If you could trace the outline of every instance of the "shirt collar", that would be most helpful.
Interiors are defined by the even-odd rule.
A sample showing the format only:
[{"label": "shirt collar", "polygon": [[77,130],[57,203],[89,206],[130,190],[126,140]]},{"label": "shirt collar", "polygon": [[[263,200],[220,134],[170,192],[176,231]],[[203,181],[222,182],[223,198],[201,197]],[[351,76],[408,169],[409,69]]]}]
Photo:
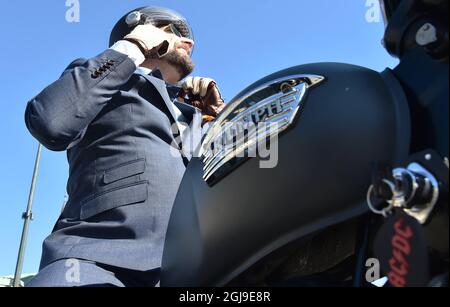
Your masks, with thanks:
[{"label": "shirt collar", "polygon": [[143,75],[148,75],[152,73],[152,70],[148,68],[140,66],[136,69],[135,73]]},{"label": "shirt collar", "polygon": [[[148,68],[144,67],[138,67],[135,72],[135,73],[143,75],[149,75],[159,79],[163,80],[162,74],[161,73],[159,69],[152,70]],[[181,85],[180,87],[179,84],[170,84],[166,83],[166,87],[169,95],[172,101],[178,97],[178,94],[181,89]]]},{"label": "shirt collar", "polygon": [[140,66],[136,69],[135,73],[143,75],[149,75],[159,79],[163,80],[163,78],[162,74],[159,69],[152,70],[148,68]]}]

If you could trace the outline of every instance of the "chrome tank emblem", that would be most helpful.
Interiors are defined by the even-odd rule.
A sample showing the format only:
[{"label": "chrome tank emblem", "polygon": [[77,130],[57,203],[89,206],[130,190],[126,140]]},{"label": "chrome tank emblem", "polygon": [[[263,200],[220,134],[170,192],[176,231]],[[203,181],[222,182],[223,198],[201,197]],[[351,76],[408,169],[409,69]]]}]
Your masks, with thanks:
[{"label": "chrome tank emblem", "polygon": [[303,109],[309,89],[323,82],[325,77],[317,75],[300,74],[298,75],[291,75],[268,82],[239,96],[232,101],[213,123],[205,135],[200,151],[200,155],[204,165],[204,172],[203,179],[211,186],[237,167],[248,158],[249,149],[253,148],[258,142],[264,141],[284,131],[294,123]]}]

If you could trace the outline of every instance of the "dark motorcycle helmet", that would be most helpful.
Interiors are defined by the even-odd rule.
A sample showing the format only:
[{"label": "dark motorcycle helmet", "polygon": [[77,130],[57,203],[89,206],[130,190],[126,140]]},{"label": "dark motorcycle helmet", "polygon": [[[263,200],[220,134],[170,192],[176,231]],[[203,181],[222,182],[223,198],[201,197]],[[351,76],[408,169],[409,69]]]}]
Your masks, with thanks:
[{"label": "dark motorcycle helmet", "polygon": [[379,0],[380,4],[383,14],[383,15],[385,26],[387,26],[389,21],[391,18],[396,9],[399,7],[401,0]]},{"label": "dark motorcycle helmet", "polygon": [[448,0],[379,0],[381,8],[383,15],[385,26],[387,27],[394,15],[401,11],[406,11],[410,9],[415,6],[421,7],[420,8],[421,13],[426,12],[435,11],[445,14],[448,10]]},{"label": "dark motorcycle helmet", "polygon": [[170,24],[174,26],[181,36],[194,40],[194,37],[192,29],[187,20],[180,14],[170,9],[161,7],[150,6],[148,7],[142,7],[131,11],[124,15],[115,25],[111,33],[109,43],[110,48],[115,43],[120,40],[132,31],[136,26],[150,23],[157,27],[165,26]]}]

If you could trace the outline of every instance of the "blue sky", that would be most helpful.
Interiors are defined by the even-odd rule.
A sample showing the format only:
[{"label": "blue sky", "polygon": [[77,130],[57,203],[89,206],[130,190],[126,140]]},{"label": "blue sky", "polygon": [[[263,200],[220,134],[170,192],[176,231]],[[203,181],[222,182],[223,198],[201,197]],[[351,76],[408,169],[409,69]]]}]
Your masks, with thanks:
[{"label": "blue sky", "polygon": [[[157,5],[169,7],[182,13],[191,21],[196,38],[194,60],[197,65],[194,75],[216,78],[225,99],[229,100],[248,85],[273,72],[296,65],[314,62],[344,62],[368,67],[380,71],[387,67],[394,67],[397,61],[390,57],[381,46],[384,27],[382,22],[367,22],[366,17],[366,0],[231,0],[221,1],[193,0],[189,1],[175,0],[158,1],[130,0],[80,0],[80,21],[73,23],[66,22],[66,0],[56,0],[24,1],[2,1],[0,12],[3,30],[0,52],[2,70],[0,86],[2,95],[0,102],[3,116],[0,122],[1,145],[0,156],[0,276],[14,273],[22,225],[21,214],[26,208],[37,143],[27,131],[23,118],[27,101],[58,77],[67,64],[79,57],[89,58],[98,54],[107,48],[109,33],[115,22],[125,13],[134,8],[147,5]],[[24,273],[36,272],[39,265],[42,241],[51,231],[63,204],[68,170],[65,153],[57,153],[43,150],[34,204],[34,220],[31,224],[24,264]]]}]

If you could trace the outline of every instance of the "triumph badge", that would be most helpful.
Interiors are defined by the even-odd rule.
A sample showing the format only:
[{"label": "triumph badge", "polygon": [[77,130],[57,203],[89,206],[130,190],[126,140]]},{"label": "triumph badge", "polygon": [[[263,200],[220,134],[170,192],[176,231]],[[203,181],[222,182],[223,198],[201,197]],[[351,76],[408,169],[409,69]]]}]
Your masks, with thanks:
[{"label": "triumph badge", "polygon": [[201,155],[204,166],[204,179],[208,184],[213,185],[224,176],[237,167],[254,153],[255,145],[265,141],[289,128],[296,120],[303,109],[308,90],[324,81],[325,77],[317,75],[305,75],[291,75],[271,81],[245,92],[232,100],[208,130],[201,147]]}]

